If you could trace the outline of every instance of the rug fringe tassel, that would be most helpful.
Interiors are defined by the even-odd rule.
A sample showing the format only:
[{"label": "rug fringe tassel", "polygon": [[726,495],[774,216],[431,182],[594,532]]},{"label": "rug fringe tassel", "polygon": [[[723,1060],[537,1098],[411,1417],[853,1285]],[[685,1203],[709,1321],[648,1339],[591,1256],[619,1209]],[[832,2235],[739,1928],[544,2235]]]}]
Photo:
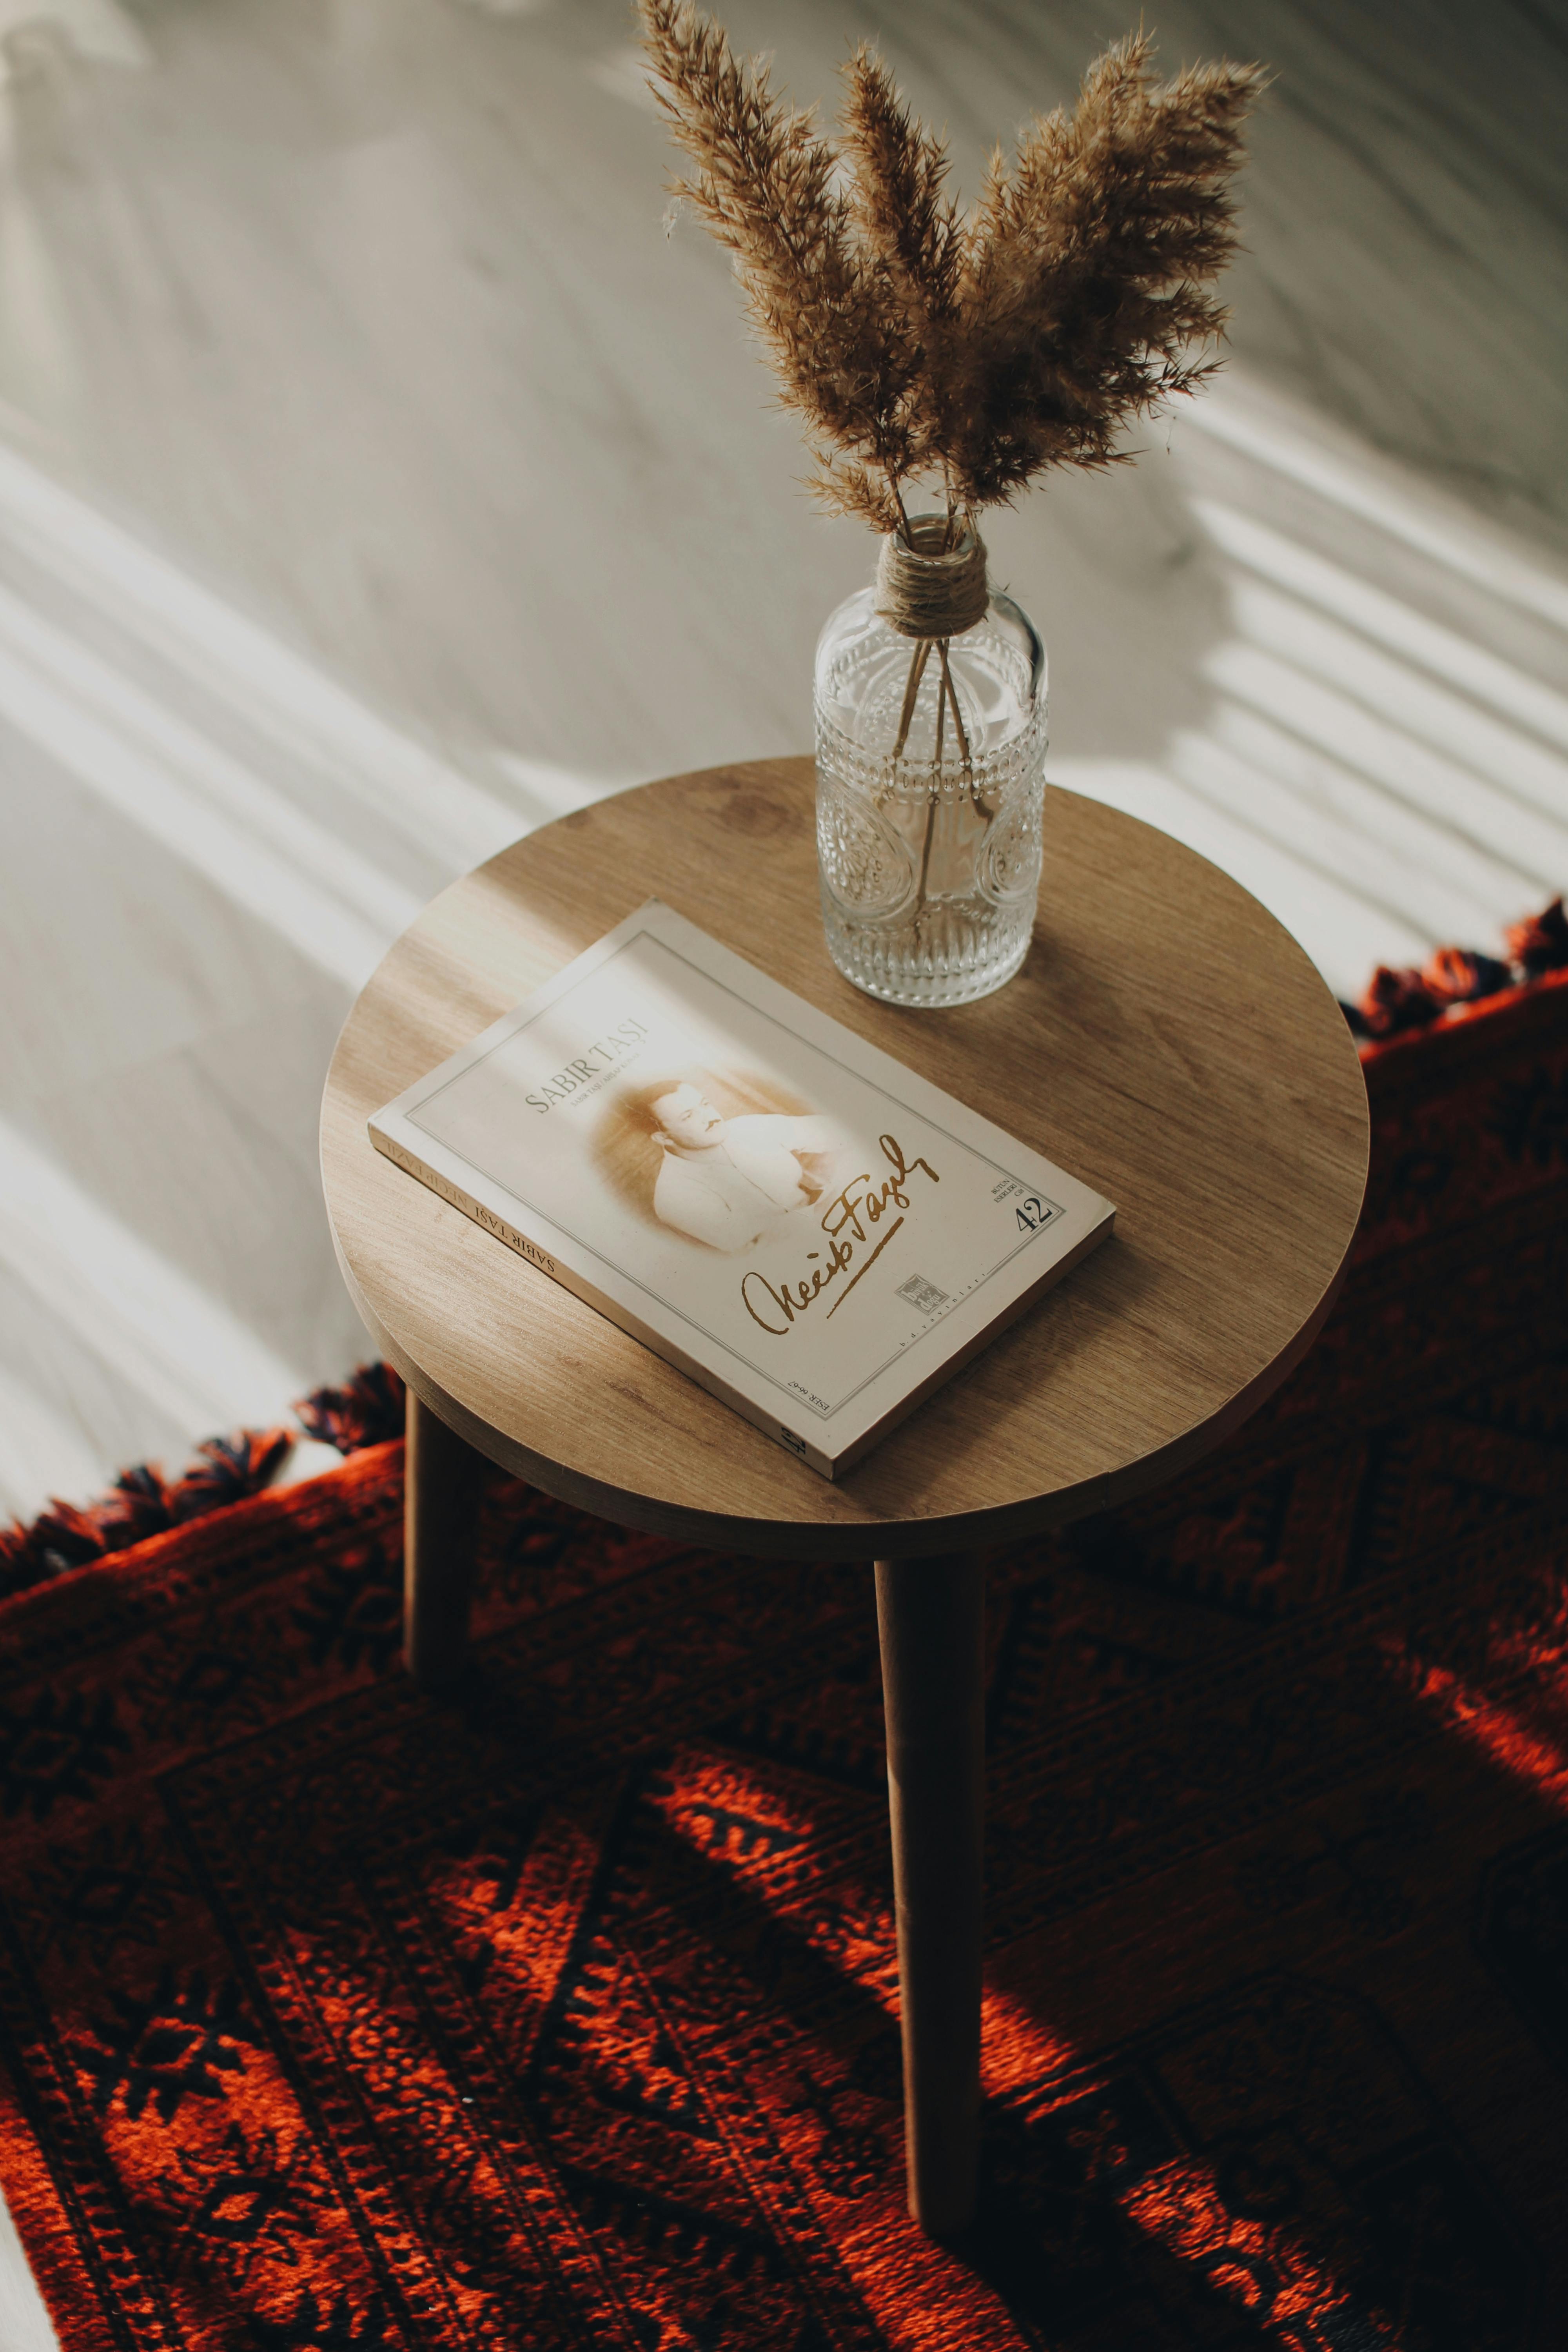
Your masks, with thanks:
[{"label": "rug fringe tassel", "polygon": [[1362,999],[1341,1004],[1352,1033],[1374,1044],[1429,1025],[1449,1013],[1568,968],[1568,919],[1561,895],[1538,914],[1510,927],[1504,934],[1506,960],[1456,947],[1440,948],[1423,968],[1378,966]]},{"label": "rug fringe tassel", "polygon": [[178,1479],[168,1480],[155,1465],[140,1465],[121,1473],[114,1486],[82,1507],[56,1500],[30,1524],[0,1528],[0,1600],[253,1496],[269,1486],[302,1430],[346,1455],[402,1434],[405,1416],[404,1383],[389,1364],[374,1362],[359,1367],[342,1387],[321,1387],[293,1406],[299,1426],[280,1425],[260,1431],[244,1430],[202,1443],[192,1464]]}]

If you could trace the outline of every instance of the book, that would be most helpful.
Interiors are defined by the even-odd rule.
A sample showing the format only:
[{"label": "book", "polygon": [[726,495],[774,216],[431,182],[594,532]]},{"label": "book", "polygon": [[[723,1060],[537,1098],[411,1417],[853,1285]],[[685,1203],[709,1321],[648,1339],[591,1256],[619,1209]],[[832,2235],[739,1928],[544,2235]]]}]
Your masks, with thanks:
[{"label": "book", "polygon": [[371,1118],[374,1146],[517,1252],[538,1275],[563,1284],[828,1479],[838,1475],[1109,1234],[1115,1211],[1100,1194],[778,983],[658,900],[650,900],[537,992]]}]

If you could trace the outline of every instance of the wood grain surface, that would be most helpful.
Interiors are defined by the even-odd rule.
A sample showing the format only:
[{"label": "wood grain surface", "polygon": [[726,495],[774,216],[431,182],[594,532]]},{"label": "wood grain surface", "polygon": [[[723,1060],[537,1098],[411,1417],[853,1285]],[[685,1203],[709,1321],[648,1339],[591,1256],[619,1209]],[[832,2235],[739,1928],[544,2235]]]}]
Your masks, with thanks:
[{"label": "wood grain surface", "polygon": [[[1239,1423],[1300,1359],[1331,1305],[1363,1195],[1369,1139],[1364,1083],[1342,1015],[1301,948],[1238,884],[1166,835],[1057,788],[1047,794],[1045,871],[1035,941],[1020,976],[984,1002],[940,1013],[881,1005],[840,978],[827,956],[819,921],[809,759],[717,769],[652,784],[596,803],[524,838],[441,894],[394,947],[359,998],[333,1055],[321,1112],[322,1177],[340,1265],[372,1337],[425,1402],[479,1449],[543,1488],[617,1521],[755,1554],[872,1559],[950,1551],[1026,1533],[1125,1498],[1176,1471]],[[373,1150],[367,1116],[559,970],[651,894],[658,896],[782,982],[1109,1196],[1119,1208],[1115,1236],[837,1485],[823,1480]]]}]

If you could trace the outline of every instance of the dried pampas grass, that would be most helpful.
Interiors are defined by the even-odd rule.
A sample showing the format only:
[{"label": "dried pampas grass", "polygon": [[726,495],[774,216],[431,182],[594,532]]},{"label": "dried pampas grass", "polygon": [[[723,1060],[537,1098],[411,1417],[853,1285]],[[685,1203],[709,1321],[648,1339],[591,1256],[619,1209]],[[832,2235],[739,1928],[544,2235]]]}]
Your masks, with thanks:
[{"label": "dried pampas grass", "polygon": [[884,64],[863,45],[847,63],[837,149],[772,89],[764,65],[735,59],[721,28],[684,0],[639,0],[644,42],[660,101],[694,169],[675,186],[734,256],[752,320],[814,445],[816,490],[826,505],[889,532],[906,525],[905,485],[940,478],[950,520],[1011,498],[1047,466],[1116,463],[1120,428],[1194,388],[1212,371],[1226,313],[1208,289],[1236,247],[1230,182],[1242,159],[1242,124],[1266,78],[1258,65],[1198,66],[1158,84],[1148,38],[1130,35],[1090,67],[1071,116],[1060,109],[1029,125],[1011,163],[994,152],[976,206],[963,214],[950,190],[946,147],[902,102]]}]

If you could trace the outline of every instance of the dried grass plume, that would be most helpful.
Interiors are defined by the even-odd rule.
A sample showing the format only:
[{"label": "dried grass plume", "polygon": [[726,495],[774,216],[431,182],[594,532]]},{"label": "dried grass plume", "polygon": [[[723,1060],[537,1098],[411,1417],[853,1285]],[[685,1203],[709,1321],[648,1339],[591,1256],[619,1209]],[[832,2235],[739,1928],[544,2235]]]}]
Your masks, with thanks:
[{"label": "dried grass plume", "polygon": [[1028,125],[1011,161],[993,154],[977,204],[965,215],[951,192],[945,143],[910,112],[881,60],[862,45],[847,64],[837,146],[773,89],[763,63],[735,59],[721,28],[686,0],[637,0],[655,90],[692,168],[674,185],[734,256],[751,320],[814,446],[816,492],[832,510],[860,516],[885,533],[905,523],[904,485],[940,478],[950,520],[1010,499],[1047,466],[1112,464],[1121,427],[1192,390],[1212,371],[1227,314],[1210,290],[1237,245],[1230,183],[1242,159],[1243,121],[1267,79],[1258,65],[1197,66],[1160,85],[1146,37],[1128,36],[1090,66],[1071,115],[1059,109]]}]

